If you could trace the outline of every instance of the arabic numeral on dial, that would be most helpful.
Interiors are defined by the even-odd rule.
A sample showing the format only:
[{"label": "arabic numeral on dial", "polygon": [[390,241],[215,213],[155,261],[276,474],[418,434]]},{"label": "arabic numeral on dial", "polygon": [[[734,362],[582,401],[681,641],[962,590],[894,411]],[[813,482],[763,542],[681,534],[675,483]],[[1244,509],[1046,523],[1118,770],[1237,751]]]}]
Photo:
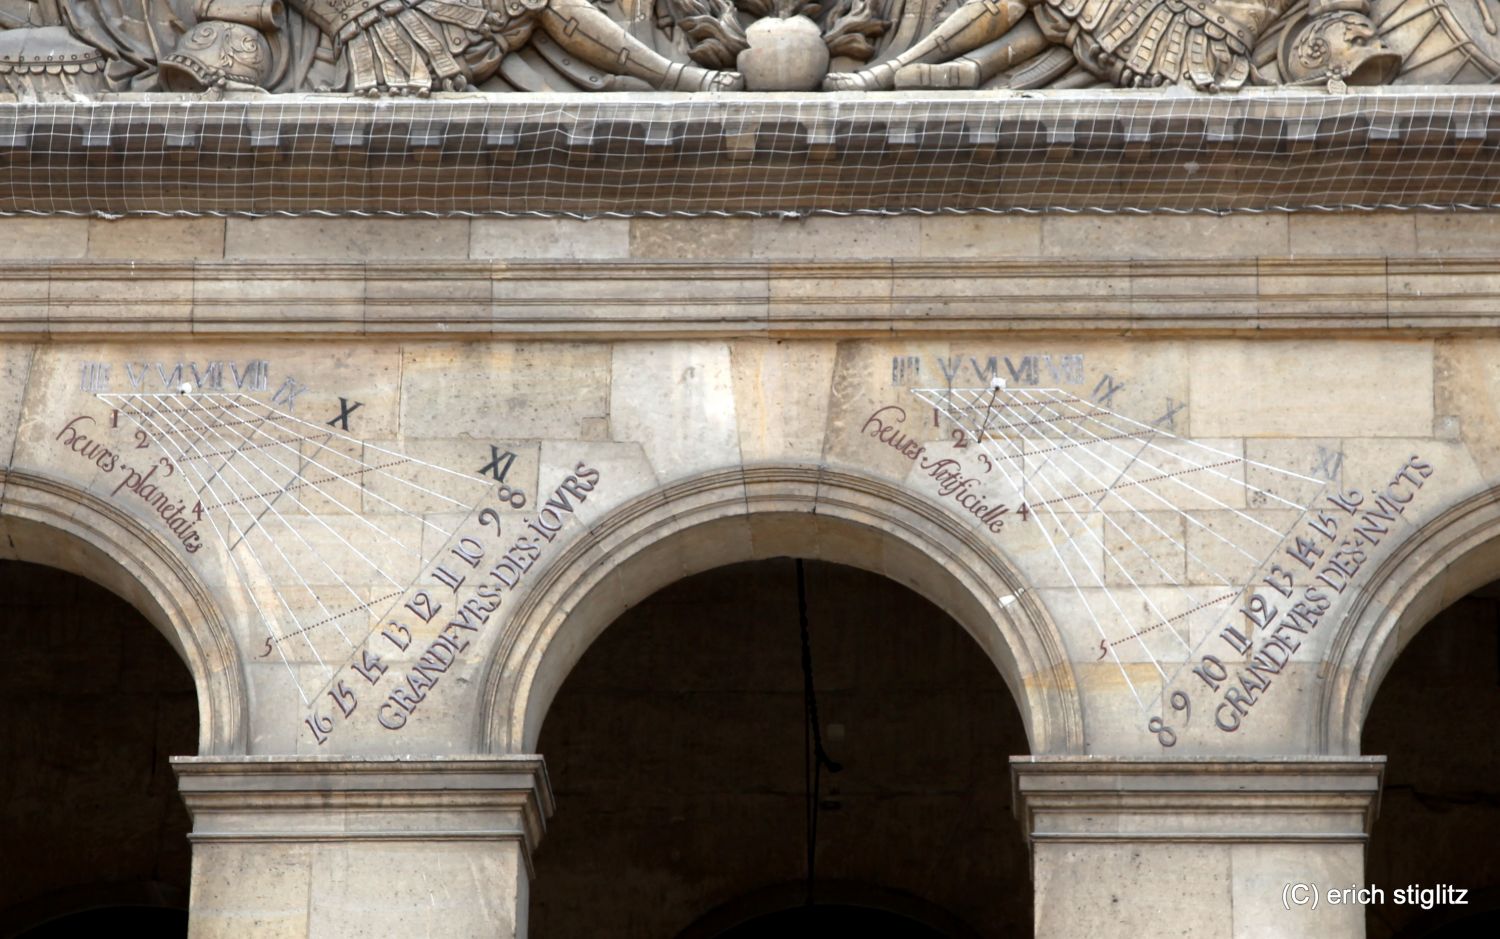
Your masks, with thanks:
[{"label": "arabic numeral on dial", "polygon": [[399,651],[404,651],[409,647],[411,639],[410,630],[404,625],[391,620],[388,625],[401,633],[399,638],[389,630],[382,631],[382,636],[386,639]]},{"label": "arabic numeral on dial", "polygon": [[[371,653],[367,648],[361,651],[361,661],[353,663],[354,670],[362,676],[369,684],[374,685],[387,670],[377,655]],[[391,639],[387,631],[385,637]],[[405,631],[405,627],[398,627]]]},{"label": "arabic numeral on dial", "polygon": [[429,622],[442,608],[441,604],[435,603],[425,590],[419,590],[409,602],[404,607],[425,622]]},{"label": "arabic numeral on dial", "polygon": [[1262,595],[1256,593],[1240,612],[1252,623],[1255,628],[1262,629],[1268,628],[1276,618],[1279,612],[1277,607],[1268,603]]},{"label": "arabic numeral on dial", "polygon": [[1190,721],[1191,707],[1191,703],[1189,698],[1185,692],[1179,690],[1172,693],[1169,699],[1170,706],[1175,710],[1183,713],[1182,720],[1185,727]]},{"label": "arabic numeral on dial", "polygon": [[1165,748],[1173,747],[1177,741],[1177,737],[1172,728],[1165,725],[1160,717],[1153,717],[1148,722],[1148,731],[1155,734],[1160,745]]},{"label": "arabic numeral on dial", "polygon": [[303,721],[311,730],[318,745],[326,743],[333,728],[333,722],[331,718],[314,713]]},{"label": "arabic numeral on dial", "polygon": [[494,508],[485,507],[478,515],[478,520],[481,525],[493,525],[497,536],[502,535],[501,518]]},{"label": "arabic numeral on dial", "polygon": [[1291,574],[1279,565],[1273,565],[1269,575],[1263,578],[1263,582],[1272,587],[1285,598],[1291,598],[1293,594],[1294,582]]},{"label": "arabic numeral on dial", "polygon": [[473,568],[477,568],[484,555],[484,547],[477,541],[468,537],[461,537],[457,545],[450,549],[450,553]]},{"label": "arabic numeral on dial", "polygon": [[347,685],[341,678],[337,683],[334,689],[327,693],[330,698],[339,709],[343,717],[348,718],[353,713],[357,706],[357,699],[352,690]]}]

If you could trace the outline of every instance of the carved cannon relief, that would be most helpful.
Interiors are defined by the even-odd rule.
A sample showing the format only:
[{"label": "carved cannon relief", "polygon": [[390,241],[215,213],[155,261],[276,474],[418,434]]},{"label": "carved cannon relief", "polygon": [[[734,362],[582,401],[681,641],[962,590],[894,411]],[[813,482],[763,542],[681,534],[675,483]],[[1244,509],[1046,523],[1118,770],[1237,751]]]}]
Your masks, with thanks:
[{"label": "carved cannon relief", "polygon": [[1252,84],[1488,83],[1500,76],[1499,0],[759,0],[0,0],[0,88],[24,99],[133,91],[320,91],[380,95],[421,95],[444,91],[721,90],[1059,89],[1180,85],[1206,91],[1234,90]]}]

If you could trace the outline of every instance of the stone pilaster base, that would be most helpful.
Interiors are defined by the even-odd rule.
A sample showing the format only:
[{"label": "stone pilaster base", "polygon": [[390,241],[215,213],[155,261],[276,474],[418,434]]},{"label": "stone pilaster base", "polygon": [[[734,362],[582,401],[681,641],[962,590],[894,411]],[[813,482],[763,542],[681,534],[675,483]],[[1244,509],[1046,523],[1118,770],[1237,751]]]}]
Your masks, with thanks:
[{"label": "stone pilaster base", "polygon": [[1385,758],[1202,759],[1168,760],[1032,757],[1012,760],[1016,808],[1032,851],[1036,937],[1138,937],[1164,935],[1194,939],[1249,939],[1253,937],[1362,937],[1366,931],[1363,906],[1330,902],[1326,892],[1364,884],[1364,844],[1377,810]]},{"label": "stone pilaster base", "polygon": [[420,759],[334,759],[301,757],[175,758],[181,793],[193,819],[193,859],[190,930],[193,939],[228,937],[342,937],[367,936],[525,937],[531,851],[542,835],[553,800],[540,756]]}]

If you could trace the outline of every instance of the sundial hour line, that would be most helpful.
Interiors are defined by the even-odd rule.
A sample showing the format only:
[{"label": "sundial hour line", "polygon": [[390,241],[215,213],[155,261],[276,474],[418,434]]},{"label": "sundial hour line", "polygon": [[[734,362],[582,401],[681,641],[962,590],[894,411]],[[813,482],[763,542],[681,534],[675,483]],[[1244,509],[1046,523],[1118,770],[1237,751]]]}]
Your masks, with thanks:
[{"label": "sundial hour line", "polygon": [[[265,509],[254,519],[257,525],[267,512],[271,513],[294,538],[310,549],[312,548],[305,538],[274,506],[273,502],[267,498]],[[324,616],[332,616],[332,610],[328,609],[321,596],[299,573],[297,583],[323,612]],[[358,603],[361,598],[321,557],[317,551],[313,550],[312,554],[319,559],[323,566]],[[276,539],[267,532],[265,539],[277,556],[290,568],[296,569]],[[276,582],[272,580],[269,584],[290,615],[295,618],[294,608],[285,598]],[[225,469],[230,469],[244,482],[249,482],[231,460],[226,462],[216,474],[216,478],[223,478]],[[238,526],[240,530],[239,541],[228,550],[232,556],[235,548],[246,543],[255,526],[245,528]],[[166,420],[166,415],[152,402],[147,402],[154,414]],[[191,437],[185,437],[189,446],[196,452],[198,447]],[[326,665],[318,654],[315,647],[309,642],[320,665]],[[343,634],[342,629],[336,626],[346,642],[352,644],[347,635]],[[175,425],[171,425],[173,429],[178,429]]]},{"label": "sundial hour line", "polygon": [[[150,417],[126,404],[121,407],[128,415],[145,425],[149,425],[159,434],[161,439],[170,441],[178,451],[178,458],[186,455],[186,451],[173,439]],[[260,617],[264,627],[274,640],[280,638],[273,626],[275,619],[262,605],[257,592],[252,589],[247,592]],[[283,663],[291,675],[304,704],[309,703],[309,697],[302,688],[296,670],[287,658],[284,651],[278,644],[277,648]],[[226,551],[242,581],[249,585],[251,579],[240,561],[237,551]],[[208,518],[216,533],[224,544],[229,545],[229,540],[225,537],[211,513]],[[212,485],[203,472],[195,467],[194,471],[204,486],[212,491]],[[319,664],[323,664],[315,646],[308,640],[309,650]],[[284,608],[291,609],[272,583],[272,588]],[[231,516],[228,523],[240,534],[238,525]]]},{"label": "sundial hour line", "polygon": [[[1162,480],[1172,482],[1183,488],[1187,489],[1191,494],[1207,499],[1218,507],[1244,516],[1235,509],[1180,478],[1184,473],[1166,473],[1142,459],[1141,464],[1159,474]],[[1255,560],[1255,556],[1248,552],[1230,540],[1217,533],[1211,526],[1203,525],[1195,520],[1195,523],[1219,539],[1227,546],[1237,551],[1250,560]],[[1098,435],[1084,427],[1080,426],[1080,430],[1091,438],[1091,442],[1107,443],[1109,448],[1123,454],[1130,455],[1128,452],[1103,436]],[[1168,500],[1157,494],[1157,498],[1174,511],[1181,511]],[[1244,463],[1243,458],[1225,454],[1231,458],[1226,463]],[[1216,474],[1233,483],[1244,485],[1224,474]],[[1196,472],[1200,469],[1207,469],[1207,466],[1200,467],[1195,466],[1190,468],[1187,472]],[[1184,513],[1185,518],[1192,519],[1191,513]],[[1147,487],[1147,493],[1154,492]],[[1213,451],[1217,453],[1223,453],[1223,451]]]},{"label": "sundial hour line", "polygon": [[[322,520],[318,513],[310,512],[309,514],[326,530],[374,569],[381,570],[381,566],[371,560],[362,552],[351,544]],[[357,518],[382,537],[398,544],[392,534],[371,521],[362,513],[353,513]],[[285,469],[292,473],[294,479],[301,478],[301,474],[310,461],[303,463],[301,467],[293,470],[274,456],[270,451],[264,455],[280,468]],[[276,482],[263,468],[251,461],[254,468],[271,483]],[[290,487],[283,486],[275,492],[277,499],[291,491]],[[305,508],[308,508],[296,494],[291,497]],[[325,447],[327,439],[332,436],[328,435],[317,445]],[[395,580],[387,577],[392,586],[399,586]],[[337,478],[341,481],[346,481],[341,473]],[[204,431],[212,431],[212,427],[205,427]],[[248,480],[243,480],[253,488],[253,484]],[[299,452],[294,450],[293,452],[301,456]],[[244,479],[242,473],[240,478]],[[287,449],[291,449],[288,445]]]},{"label": "sundial hour line", "polygon": [[[983,389],[916,389],[917,395],[975,439],[1011,487],[1024,498],[1023,486],[1036,490],[1025,502],[1036,515],[1047,550],[1098,636],[1099,657],[1112,658],[1139,705],[1147,707],[1143,690],[1118,651],[1132,641],[1166,687],[1214,632],[1205,628],[1251,590],[1250,583],[1280,545],[1287,531],[1263,517],[1266,512],[1294,508],[1299,516],[1324,485],[1323,481],[1178,436],[1162,426],[1148,425],[1057,389],[1012,389],[996,386]],[[1186,535],[1195,532],[1246,564],[1248,576],[1231,575],[1190,543]],[[1246,474],[1253,468],[1286,481],[1287,494],[1255,484]],[[1159,652],[1157,635],[1167,637],[1184,661],[1173,670]],[[1161,603],[1162,588],[1181,598],[1181,608],[1174,612]],[[1210,596],[1186,574],[1218,584]],[[1106,620],[1122,626],[1112,638]],[[1199,517],[1203,512],[1224,513],[1220,518]],[[1173,533],[1165,519],[1180,518]]]},{"label": "sundial hour line", "polygon": [[[1281,502],[1288,507],[1301,509],[1303,507],[1282,498],[1267,490],[1258,489],[1219,471],[1213,464],[1206,464],[1195,468],[1211,475],[1219,477],[1233,484],[1238,485],[1249,491],[1256,492]],[[1252,523],[1259,526],[1272,533],[1277,533],[1276,530],[1231,507],[1204,491],[1196,490],[1200,496],[1212,500],[1218,507],[1233,511]],[[1147,439],[1145,447],[1165,454],[1170,457],[1178,456]],[[1149,469],[1158,472],[1162,470],[1134,455],[1132,459],[1140,462]],[[1232,456],[1235,462],[1247,465],[1252,463],[1241,456],[1235,456],[1225,453],[1225,456]],[[1080,425],[1080,430],[1097,439],[1098,435]],[[1174,476],[1171,480],[1189,488],[1194,488]],[[1111,448],[1126,452],[1116,444],[1110,443]],[[1161,436],[1168,436],[1177,439],[1184,439],[1158,431]],[[1310,482],[1319,482],[1307,477],[1301,477]]]},{"label": "sundial hour line", "polygon": [[[388,507],[414,518],[421,518],[417,514],[406,511],[390,500],[355,483],[346,476],[310,458],[310,462],[326,472],[333,473],[336,479],[352,487],[363,495],[367,494]],[[423,487],[399,477],[392,478],[420,491],[425,495],[439,499],[455,507],[468,508],[468,504],[431,489]],[[363,448],[369,446],[360,441],[327,431],[328,435],[324,440],[330,440],[336,438],[355,444]],[[316,444],[320,450],[327,450],[340,458],[354,461],[353,457],[329,449],[325,443]],[[469,478],[454,473],[467,482]],[[421,464],[426,468],[432,464]],[[320,435],[325,432],[318,428]],[[230,405],[243,408],[243,405],[232,405]],[[313,442],[309,437],[308,442]],[[282,444],[289,449],[288,445]]]},{"label": "sundial hour line", "polygon": [[[1104,557],[1115,561],[1116,565],[1146,601],[1158,620],[1157,626],[1165,626],[1189,652],[1192,646],[1171,626],[1171,619],[1161,612],[1140,587],[1125,565],[1103,543],[1099,542]],[[1101,512],[1101,517],[1164,577],[1171,583],[1172,574],[1122,526],[1107,512]],[[1120,500],[1134,513],[1175,546],[1187,550],[1187,546],[1177,542],[1138,509],[1125,497],[1119,496]],[[1101,479],[1075,458],[1071,452],[1064,452],[1062,456],[1096,482],[1103,483]],[[1128,471],[1129,464],[1119,472],[1115,481],[1104,487],[1106,491],[1113,490]],[[1191,599],[1181,584],[1173,584],[1186,599]],[[1091,502],[1091,508],[1098,510],[1102,497]],[[1044,502],[1042,507],[1050,509],[1050,505]],[[1034,511],[1037,503],[1030,503]],[[1028,411],[1036,410],[1028,406]]]},{"label": "sundial hour line", "polygon": [[[1057,451],[1079,449],[1111,470],[1115,467],[1093,448],[1088,445],[1097,442],[1104,442],[1112,438],[1104,437],[1095,436],[1094,440],[1078,441],[1069,436],[1070,443]],[[1187,546],[1177,541],[1153,522],[1148,515],[1138,509],[1123,495],[1117,495],[1121,485],[1114,486],[1117,496],[1135,511],[1142,521],[1163,537],[1168,539],[1173,545],[1187,551]],[[1247,559],[1254,560],[1254,556],[1239,547],[1213,530],[1211,526],[1204,525],[1184,512],[1185,517],[1215,537],[1220,538],[1228,546],[1242,553]],[[1142,491],[1161,502],[1168,510],[1177,511],[1177,507],[1151,488],[1147,487]],[[1066,495],[1061,498],[1068,499],[1087,497],[1087,493],[1080,491],[1072,495]],[[1154,480],[1134,480],[1125,485],[1138,486]],[[1037,472],[1041,472],[1051,465],[1050,456],[1047,461],[1038,466]],[[1034,422],[1018,422],[1008,426],[1017,427],[1024,429],[1026,424]],[[1164,480],[1170,478],[1170,474],[1160,474],[1155,478]],[[1226,584],[1230,583],[1229,578],[1216,574]],[[1082,465],[1071,459],[1071,454],[1067,454],[1074,465]],[[1196,488],[1189,486],[1192,491],[1197,492]]]},{"label": "sundial hour line", "polygon": [[[1165,614],[1161,613],[1149,596],[1144,592],[1123,562],[1112,553],[1072,503],[1064,500],[1062,505],[1072,516],[1079,528],[1101,551],[1101,567],[1096,571],[1083,552],[1076,538],[1068,538],[1068,544],[1080,558],[1118,617],[1128,623],[1129,618],[1106,582],[1106,565],[1112,562],[1145,602],[1156,618],[1163,623],[1167,623]],[[1062,495],[1050,478],[1039,472],[1033,476],[1055,495]],[[1166,673],[1149,648],[1143,646],[1154,667],[1165,677]],[[1054,521],[1059,517],[1051,505],[1044,505],[1044,509]],[[1066,458],[1076,463],[1071,454],[1065,454]],[[1031,413],[1035,416],[1035,408],[1027,408]],[[1105,512],[1104,519],[1113,523]],[[1033,426],[1030,433],[1039,433]],[[1134,543],[1127,533],[1126,538]]]},{"label": "sundial hour line", "polygon": [[[168,460],[191,480],[206,514],[266,631],[263,657],[275,650],[307,705],[333,680],[335,667],[366,642],[385,617],[368,616],[389,602],[396,603],[437,554],[445,548],[488,486],[472,476],[351,438],[240,394],[203,393],[172,395],[100,395],[163,447]],[[319,677],[300,668],[292,651],[304,648]],[[364,635],[350,634],[351,622],[363,622]],[[400,570],[390,567],[391,557],[399,558]],[[378,556],[368,548],[372,543],[382,546]],[[426,539],[439,546],[424,552]],[[346,414],[355,410],[345,398]]]},{"label": "sundial hour line", "polygon": [[[338,582],[359,601],[359,596],[327,563],[320,552],[315,549],[296,528],[289,523],[274,506],[274,501],[263,497],[261,501],[266,503],[266,511],[273,512],[286,528],[301,542],[308,547],[324,568],[334,575]],[[309,513],[310,517],[337,540],[383,577],[393,586],[401,586],[395,580],[385,575],[380,565],[370,559],[324,521],[318,513]],[[254,485],[238,468],[228,463],[243,483],[253,489]],[[269,474],[255,462],[249,461],[254,469],[268,480],[273,481]],[[268,452],[265,456],[284,470],[288,468]],[[375,530],[383,535],[389,534],[372,523],[367,523]],[[306,507],[297,496],[292,496],[293,500]],[[286,491],[284,487],[275,498],[279,499]],[[280,549],[272,538],[271,543],[279,553]],[[205,424],[204,431],[212,431],[211,427]],[[299,474],[299,470],[291,470],[295,474]],[[309,585],[308,590],[316,595]],[[321,599],[318,604],[322,606]]]},{"label": "sundial hour line", "polygon": [[[1107,639],[1106,632],[1072,568],[1059,549],[1046,523],[1039,520],[1038,527],[1049,548],[1082,604],[1087,616],[1102,639]],[[951,392],[936,391],[932,393],[941,397],[927,399],[959,423],[960,428],[964,428],[965,422],[954,415],[949,405]],[[1111,652],[1133,697],[1142,708],[1146,706],[1134,682],[1112,648]],[[1000,455],[1013,465],[1014,458],[1007,453]],[[1055,513],[1049,507],[1048,512],[1055,523],[1059,521]],[[1077,552],[1076,542],[1070,538],[1069,542]],[[1007,474],[1008,479],[1015,488],[1014,479]],[[1085,567],[1092,572],[1092,568],[1085,560]],[[1067,530],[1059,525],[1062,530]]]}]

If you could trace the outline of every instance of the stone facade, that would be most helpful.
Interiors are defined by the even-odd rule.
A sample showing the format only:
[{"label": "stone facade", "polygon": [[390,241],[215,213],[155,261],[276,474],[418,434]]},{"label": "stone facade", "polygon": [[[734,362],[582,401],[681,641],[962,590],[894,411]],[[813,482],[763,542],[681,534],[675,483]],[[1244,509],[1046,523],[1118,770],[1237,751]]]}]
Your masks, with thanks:
[{"label": "stone facade", "polygon": [[[86,575],[135,605],[187,663],[198,700],[198,746],[172,762],[193,824],[192,936],[526,935],[536,852],[555,808],[543,721],[576,666],[609,625],[671,584],[727,566],[790,557],[860,568],[908,587],[969,636],[1015,700],[1021,731],[1006,787],[1028,852],[1037,936],[1125,935],[1163,927],[1188,936],[1361,935],[1362,906],[1288,904],[1287,883],[1362,884],[1366,842],[1380,808],[1385,757],[1360,743],[1383,679],[1403,649],[1438,612],[1500,577],[1498,319],[1500,233],[1491,212],[1192,215],[1001,215],[694,219],[0,218],[0,445],[8,455],[0,489],[6,556]],[[1047,496],[983,482],[1007,510],[984,519],[929,467],[941,457],[981,480],[980,443],[911,389],[997,388],[1051,390],[1145,428],[1144,445],[1212,447],[1234,478],[1145,501],[1128,519],[1101,494],[1073,515],[1041,515]],[[224,466],[198,477],[177,437],[140,421],[139,401],[205,408],[236,393],[284,416],[286,462],[247,456],[253,437],[221,426]],[[1099,629],[1095,612],[1123,596],[1163,605],[1208,590],[1211,570],[1236,568],[1280,611],[1269,620],[1239,592],[1222,619],[1193,619],[1181,650]],[[264,614],[298,588],[327,610],[342,589],[361,599],[342,646],[318,618]],[[1270,530],[1285,580],[1220,536],[1242,517]],[[353,440],[336,457],[373,468],[394,453],[421,463],[398,481],[335,468],[323,431]],[[1310,515],[1268,504],[1282,469],[1315,482]],[[278,533],[262,544],[228,503],[250,498]],[[354,553],[397,581],[355,580],[331,558]],[[462,506],[412,500],[397,484],[456,495]],[[1339,537],[1318,541],[1305,525],[1336,512]],[[1044,429],[1028,446],[1093,446]],[[1082,569],[1048,546],[1059,533],[1074,541]],[[1067,463],[1082,491],[1095,472]]]}]

